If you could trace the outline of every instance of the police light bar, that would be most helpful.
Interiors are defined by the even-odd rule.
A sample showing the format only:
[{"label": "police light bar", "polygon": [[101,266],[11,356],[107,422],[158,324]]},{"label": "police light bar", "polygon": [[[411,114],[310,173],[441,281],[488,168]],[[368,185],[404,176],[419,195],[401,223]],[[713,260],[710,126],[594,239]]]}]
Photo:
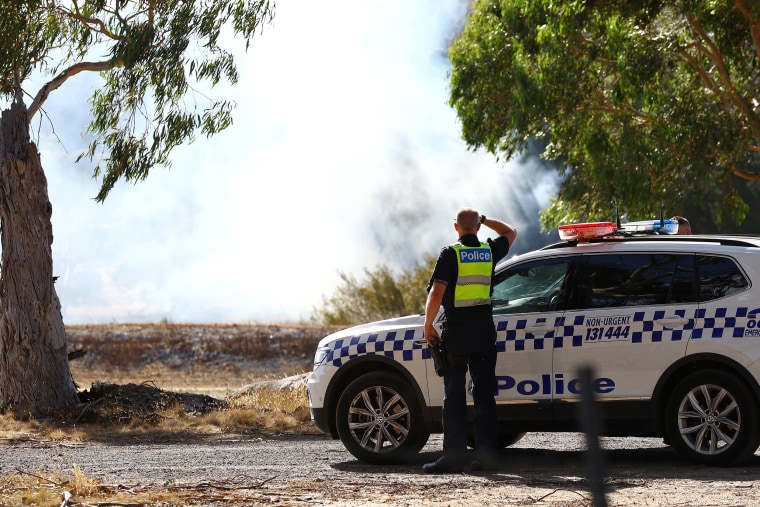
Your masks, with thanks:
[{"label": "police light bar", "polygon": [[637,233],[664,234],[678,234],[678,221],[669,219],[665,220],[654,219],[627,223],[620,225],[623,232],[632,234]]},{"label": "police light bar", "polygon": [[672,235],[678,233],[678,221],[669,219],[667,220],[658,220],[654,219],[621,224],[619,227],[611,222],[596,222],[573,224],[560,225],[558,228],[560,239],[564,241],[584,241],[593,239],[652,234],[668,234]]},{"label": "police light bar", "polygon": [[611,222],[592,222],[590,223],[568,224],[559,226],[558,231],[561,240],[566,241],[586,240],[590,239],[599,238],[612,234],[616,229],[616,225]]}]

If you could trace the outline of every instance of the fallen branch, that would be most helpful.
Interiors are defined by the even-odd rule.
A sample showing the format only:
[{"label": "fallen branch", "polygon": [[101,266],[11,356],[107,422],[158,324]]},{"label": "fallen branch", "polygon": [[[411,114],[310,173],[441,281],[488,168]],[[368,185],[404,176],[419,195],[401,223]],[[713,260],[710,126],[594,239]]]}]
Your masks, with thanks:
[{"label": "fallen branch", "polygon": [[260,482],[257,484],[246,484],[237,486],[233,485],[225,485],[229,483],[222,483],[204,482],[193,485],[177,485],[167,488],[171,491],[195,490],[196,491],[208,488],[222,490],[232,490],[253,489],[257,489],[277,478],[274,476]]},{"label": "fallen branch", "polygon": [[587,501],[588,500],[585,496],[578,492],[573,490],[570,490],[562,488],[557,488],[551,492],[541,497],[536,501],[538,502],[542,501],[546,498],[558,492],[563,491],[574,493],[581,497],[582,499]]},{"label": "fallen branch", "polygon": [[18,473],[28,475],[37,478],[50,484],[57,487],[61,487],[67,483],[68,481],[62,483],[58,483],[52,480],[30,472],[22,470],[18,468],[14,468]]}]

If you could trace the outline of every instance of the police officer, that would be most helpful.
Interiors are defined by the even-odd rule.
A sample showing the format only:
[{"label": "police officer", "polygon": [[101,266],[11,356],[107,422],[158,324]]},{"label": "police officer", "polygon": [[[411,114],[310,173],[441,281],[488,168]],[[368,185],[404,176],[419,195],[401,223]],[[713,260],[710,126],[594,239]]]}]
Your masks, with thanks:
[{"label": "police officer", "polygon": [[[472,382],[472,393],[474,404],[474,430],[476,459],[471,465],[472,470],[492,470],[498,468],[498,428],[495,399],[496,331],[493,323],[491,301],[491,282],[494,264],[506,256],[517,235],[516,229],[501,221],[481,215],[474,208],[459,209],[454,226],[459,236],[458,242],[442,248],[428,286],[428,296],[426,304],[424,333],[427,341],[431,346],[441,339],[453,358],[453,364],[444,375],[443,428],[443,455],[436,461],[422,466],[425,473],[455,473],[463,471],[467,448],[467,416],[465,376],[469,369]],[[442,304],[444,309],[445,321],[441,337],[432,325]],[[477,235],[482,224],[496,232],[497,238],[481,242]]]}]

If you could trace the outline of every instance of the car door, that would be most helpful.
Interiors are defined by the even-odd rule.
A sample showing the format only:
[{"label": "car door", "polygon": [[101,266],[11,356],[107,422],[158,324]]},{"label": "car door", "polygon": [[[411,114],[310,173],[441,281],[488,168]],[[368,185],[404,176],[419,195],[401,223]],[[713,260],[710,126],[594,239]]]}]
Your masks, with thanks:
[{"label": "car door", "polygon": [[554,402],[555,419],[560,424],[573,421],[577,415],[574,405],[580,395],[579,370],[590,366],[594,375],[593,386],[595,397],[604,403],[604,417],[614,424],[639,424],[649,416],[648,405],[656,383],[667,367],[684,355],[694,321],[697,303],[694,256],[665,253],[602,253],[584,255],[570,308],[566,312],[555,343],[553,359],[553,374],[555,379]]},{"label": "car door", "polygon": [[753,340],[742,339],[760,336],[757,323],[760,318],[760,304],[749,291],[750,283],[735,261],[729,257],[704,254],[698,254],[696,258],[699,277],[699,310],[696,317],[695,331],[692,336],[687,350],[689,354],[721,352],[729,357],[734,357],[741,362],[752,360],[743,358],[740,354],[746,354],[747,358],[753,357],[757,346]]},{"label": "car door", "polygon": [[520,422],[529,423],[532,430],[542,429],[541,423],[550,424],[552,418],[551,405],[553,384],[552,371],[552,350],[554,345],[556,325],[561,321],[568,295],[567,277],[576,256],[571,255],[523,262],[509,267],[496,274],[492,298],[494,319],[497,332],[497,390],[496,399],[500,418],[519,426]]}]

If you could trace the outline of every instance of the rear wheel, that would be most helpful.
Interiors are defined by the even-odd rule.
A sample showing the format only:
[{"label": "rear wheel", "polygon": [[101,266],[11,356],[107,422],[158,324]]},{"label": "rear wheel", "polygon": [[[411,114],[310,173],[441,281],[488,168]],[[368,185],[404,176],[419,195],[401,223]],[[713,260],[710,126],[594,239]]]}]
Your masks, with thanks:
[{"label": "rear wheel", "polygon": [[425,427],[419,401],[410,385],[395,374],[387,372],[371,372],[357,378],[346,387],[337,404],[337,429],[341,440],[349,452],[360,460],[375,464],[386,464],[402,462],[417,454],[427,441],[429,434]]},{"label": "rear wheel", "polygon": [[748,387],[734,375],[718,370],[707,370],[689,375],[677,385],[668,401],[665,418],[665,425],[668,441],[675,449],[692,461],[708,465],[724,465],[737,464],[747,460],[756,450],[760,441],[758,430],[758,409],[756,401]]}]

